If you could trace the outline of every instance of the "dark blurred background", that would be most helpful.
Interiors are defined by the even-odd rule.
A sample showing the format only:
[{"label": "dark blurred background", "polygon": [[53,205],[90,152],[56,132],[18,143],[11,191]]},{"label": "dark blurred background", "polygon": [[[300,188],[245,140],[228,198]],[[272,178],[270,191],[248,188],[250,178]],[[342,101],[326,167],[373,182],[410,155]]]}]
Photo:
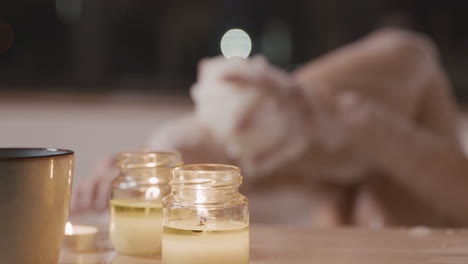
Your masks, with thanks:
[{"label": "dark blurred background", "polygon": [[[122,151],[142,148],[153,133],[166,123],[190,113],[192,107],[188,91],[195,79],[197,62],[203,57],[221,55],[220,42],[225,32],[233,28],[241,28],[249,34],[253,45],[252,54],[263,54],[273,63],[289,71],[314,58],[363,36],[380,27],[395,26],[419,30],[429,35],[439,46],[444,64],[454,84],[459,102],[468,100],[468,0],[290,0],[286,1],[222,0],[173,1],[167,0],[0,0],[0,147],[57,147],[75,150],[75,187],[92,174],[96,165],[105,157]],[[460,134],[464,147],[468,154],[468,117],[465,113],[460,119]],[[298,192],[294,206],[309,206]]]},{"label": "dark blurred background", "polygon": [[458,0],[363,0],[359,1],[319,0],[260,1],[238,0],[209,0],[187,1],[149,0],[3,0],[0,4],[0,90],[5,91],[46,91],[96,93],[106,93],[118,91],[176,94],[187,91],[195,79],[197,62],[201,58],[220,54],[220,38],[229,28],[242,28],[251,36],[253,47],[252,54],[260,53],[265,55],[272,63],[289,70],[324,53],[356,39],[381,26],[397,26],[419,30],[429,35],[439,46],[444,64],[454,84],[458,98],[462,100],[468,97],[468,34],[468,1]]}]

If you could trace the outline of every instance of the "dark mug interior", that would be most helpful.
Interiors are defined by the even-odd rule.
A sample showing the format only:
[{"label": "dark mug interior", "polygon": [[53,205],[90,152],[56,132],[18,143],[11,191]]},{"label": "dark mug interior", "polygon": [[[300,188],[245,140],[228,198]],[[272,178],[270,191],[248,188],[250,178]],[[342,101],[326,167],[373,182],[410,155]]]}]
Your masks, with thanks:
[{"label": "dark mug interior", "polygon": [[33,158],[50,157],[64,155],[69,155],[74,153],[70,150],[59,149],[53,148],[0,148],[0,159],[8,159],[29,158]]}]

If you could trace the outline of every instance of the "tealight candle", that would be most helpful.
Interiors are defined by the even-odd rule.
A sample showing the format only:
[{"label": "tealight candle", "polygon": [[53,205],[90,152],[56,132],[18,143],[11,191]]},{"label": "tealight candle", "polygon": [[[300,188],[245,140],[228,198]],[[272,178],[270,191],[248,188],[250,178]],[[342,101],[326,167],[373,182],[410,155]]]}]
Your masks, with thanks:
[{"label": "tealight candle", "polygon": [[96,249],[96,237],[98,230],[95,226],[77,225],[73,225],[69,222],[67,222],[65,232],[64,247],[70,249],[74,251],[80,252],[95,251]]}]

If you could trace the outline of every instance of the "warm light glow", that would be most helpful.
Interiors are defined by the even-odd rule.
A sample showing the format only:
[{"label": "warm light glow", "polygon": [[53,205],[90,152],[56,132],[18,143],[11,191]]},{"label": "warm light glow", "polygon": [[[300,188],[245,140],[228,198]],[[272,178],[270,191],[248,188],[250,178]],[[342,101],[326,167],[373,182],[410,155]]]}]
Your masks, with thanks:
[{"label": "warm light glow", "polygon": [[196,203],[203,203],[207,201],[207,199],[205,195],[203,190],[196,190]]},{"label": "warm light glow", "polygon": [[145,193],[145,199],[150,200],[152,200],[159,197],[160,193],[160,191],[159,187],[154,186],[149,188],[148,189]]},{"label": "warm light glow", "polygon": [[223,54],[226,58],[237,57],[247,58],[251,51],[252,47],[252,43],[250,38],[248,34],[244,30],[240,29],[231,29],[226,32],[223,36],[221,40],[221,50]]},{"label": "warm light glow", "polygon": [[149,183],[151,184],[155,184],[159,183],[159,179],[156,177],[153,177],[149,178]]},{"label": "warm light glow", "polygon": [[73,229],[73,225],[69,222],[67,222],[66,225],[65,230],[65,234],[68,235],[73,235],[74,233]]}]

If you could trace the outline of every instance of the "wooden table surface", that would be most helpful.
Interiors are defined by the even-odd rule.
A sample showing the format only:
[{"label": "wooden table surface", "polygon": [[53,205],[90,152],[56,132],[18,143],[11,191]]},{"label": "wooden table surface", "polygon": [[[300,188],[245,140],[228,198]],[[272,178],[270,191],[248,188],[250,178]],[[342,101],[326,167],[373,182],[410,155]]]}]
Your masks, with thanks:
[{"label": "wooden table surface", "polygon": [[[468,264],[468,229],[430,229],[422,227],[408,228],[378,229],[347,228],[325,229],[291,228],[280,226],[270,226],[252,225],[251,230],[251,264],[284,264],[303,263],[330,264],[341,263],[352,264],[356,263],[363,264],[390,264],[406,263],[417,264],[421,263],[428,264]],[[161,263],[160,259],[146,259],[118,255],[113,251],[107,238],[107,234],[104,232],[99,235],[98,243],[99,251],[94,253],[76,253],[63,249],[60,264],[138,264]]]}]

